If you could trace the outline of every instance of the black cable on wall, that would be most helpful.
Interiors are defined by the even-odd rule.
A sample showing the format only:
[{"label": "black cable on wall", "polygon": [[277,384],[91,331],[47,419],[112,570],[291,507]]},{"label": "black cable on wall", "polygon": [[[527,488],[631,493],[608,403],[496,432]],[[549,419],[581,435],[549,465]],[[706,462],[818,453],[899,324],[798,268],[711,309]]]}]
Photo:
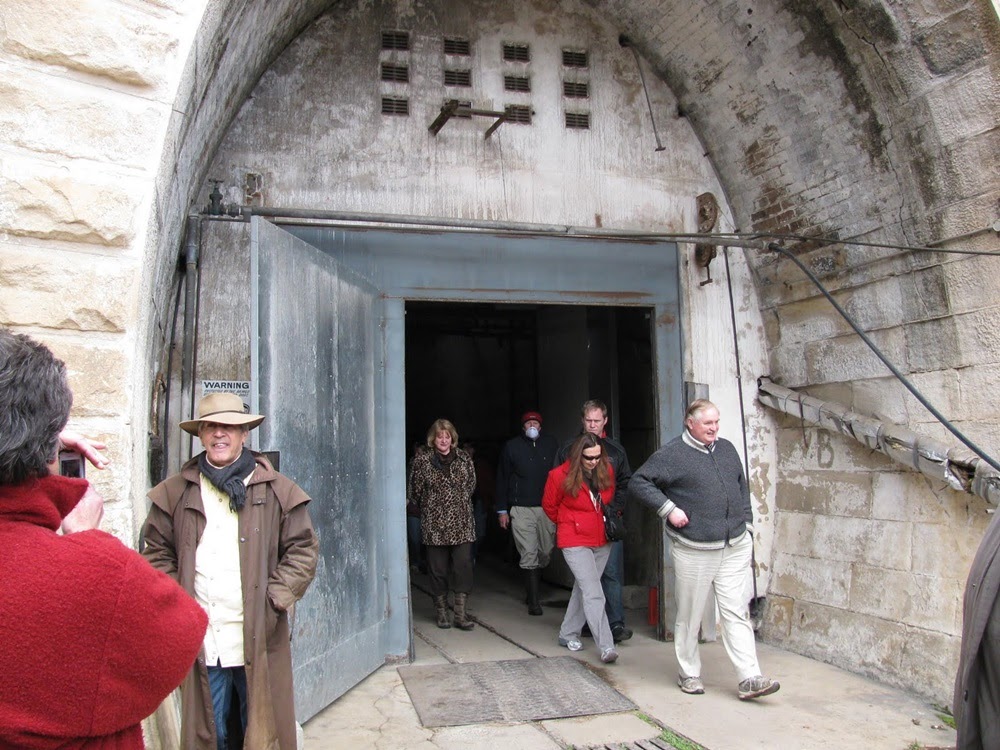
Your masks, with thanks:
[{"label": "black cable on wall", "polygon": [[844,309],[840,306],[815,275],[793,254],[776,243],[768,242],[767,249],[791,260],[811,281],[864,342],[892,373],[930,413],[960,441],[995,470],[1000,471],[1000,464],[963,433],[927,400],[902,372],[898,370]]}]

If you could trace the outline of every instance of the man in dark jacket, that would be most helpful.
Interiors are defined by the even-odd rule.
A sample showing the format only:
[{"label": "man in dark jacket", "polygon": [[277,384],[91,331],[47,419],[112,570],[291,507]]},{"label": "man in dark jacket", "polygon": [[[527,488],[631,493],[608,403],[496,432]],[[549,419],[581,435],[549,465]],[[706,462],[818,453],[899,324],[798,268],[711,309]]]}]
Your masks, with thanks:
[{"label": "man in dark jacket", "polygon": [[957,750],[987,750],[1000,747],[1000,595],[1000,514],[996,514],[988,526],[971,567],[964,598],[962,643],[954,696],[953,711],[958,732]]},{"label": "man in dark jacket", "polygon": [[[624,446],[606,434],[607,408],[604,402],[595,399],[586,401],[581,408],[582,432],[588,432],[600,438],[613,469],[615,478],[615,492],[610,511],[619,518],[623,517],[629,483],[632,473]],[[601,580],[606,602],[605,607],[613,637],[616,643],[630,639],[634,633],[625,624],[623,600],[624,572],[624,545],[622,539],[610,543],[611,549]],[[559,450],[556,466],[565,461],[574,440],[570,440]]]},{"label": "man in dark jacket", "polygon": [[525,572],[529,615],[542,615],[539,599],[540,571],[548,565],[554,544],[555,527],[542,510],[541,502],[549,471],[553,465],[558,447],[556,439],[550,435],[541,433],[542,417],[537,411],[528,411],[521,416],[522,433],[507,442],[502,451],[497,472],[496,491],[496,507],[501,528],[511,528],[516,546],[520,555],[520,566]]},{"label": "man in dark jacket", "polygon": [[726,650],[738,674],[738,696],[742,701],[777,692],[779,683],[760,674],[753,630],[749,618],[748,600],[744,595],[747,574],[751,564],[753,519],[749,491],[739,455],[730,441],[718,438],[719,410],[709,401],[700,398],[691,404],[685,417],[686,432],[655,452],[632,476],[630,496],[656,510],[659,516],[666,519],[675,573],[674,591],[677,605],[674,640],[679,670],[678,685],[685,694],[704,694],[698,638],[702,617],[713,591],[718,602]]}]

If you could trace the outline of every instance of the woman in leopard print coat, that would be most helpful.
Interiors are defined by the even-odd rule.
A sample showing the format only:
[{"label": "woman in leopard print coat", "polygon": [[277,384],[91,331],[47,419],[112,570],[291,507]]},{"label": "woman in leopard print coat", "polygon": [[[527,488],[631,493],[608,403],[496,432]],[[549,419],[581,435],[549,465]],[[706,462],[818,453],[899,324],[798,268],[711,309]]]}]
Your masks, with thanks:
[{"label": "woman in leopard print coat", "polygon": [[469,631],[475,626],[466,613],[466,601],[473,584],[472,550],[475,537],[472,495],[476,485],[475,471],[471,456],[457,447],[458,435],[453,423],[445,419],[437,419],[427,431],[427,450],[418,453],[413,460],[407,488],[407,502],[420,507],[422,539],[425,546],[438,627],[451,628],[447,608],[447,600],[450,566],[453,579],[455,626]]}]

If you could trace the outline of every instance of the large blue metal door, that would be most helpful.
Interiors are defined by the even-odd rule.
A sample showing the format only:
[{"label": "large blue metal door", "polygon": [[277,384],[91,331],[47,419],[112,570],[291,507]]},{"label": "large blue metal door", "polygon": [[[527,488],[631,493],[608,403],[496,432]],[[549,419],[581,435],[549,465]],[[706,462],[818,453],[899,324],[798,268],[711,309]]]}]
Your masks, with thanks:
[{"label": "large blue metal door", "polygon": [[252,278],[254,283],[256,344],[251,362],[259,409],[267,417],[258,432],[258,450],[280,450],[280,470],[301,485],[312,498],[310,511],[320,539],[320,560],[316,579],[294,613],[292,642],[296,705],[300,722],[310,718],[386,661],[390,655],[386,632],[391,611],[384,572],[387,509],[380,488],[378,443],[380,391],[384,387],[379,299],[375,286],[322,251],[257,217],[252,222]]}]

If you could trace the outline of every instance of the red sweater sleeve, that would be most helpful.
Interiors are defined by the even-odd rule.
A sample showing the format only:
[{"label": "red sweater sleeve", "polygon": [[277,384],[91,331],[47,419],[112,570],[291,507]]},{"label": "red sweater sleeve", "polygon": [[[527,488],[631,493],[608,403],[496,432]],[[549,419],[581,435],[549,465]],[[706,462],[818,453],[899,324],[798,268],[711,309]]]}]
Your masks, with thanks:
[{"label": "red sweater sleeve", "polygon": [[203,642],[208,619],[201,606],[170,577],[156,570],[143,558],[132,550],[122,549],[118,593],[110,619],[107,635],[108,643],[96,688],[93,731],[96,735],[119,730],[126,721],[133,723],[149,716],[173,689],[177,687],[194,663]]},{"label": "red sweater sleeve", "polygon": [[0,617],[0,647],[5,675],[0,677],[0,740],[18,738],[17,747],[49,747],[46,738],[58,745],[57,738],[93,738],[120,733],[144,720],[180,682],[196,660],[208,621],[201,607],[175,582],[111,535],[94,530],[61,537],[34,526],[6,536],[10,546],[0,558],[0,570],[19,582],[7,595],[11,618]]}]

